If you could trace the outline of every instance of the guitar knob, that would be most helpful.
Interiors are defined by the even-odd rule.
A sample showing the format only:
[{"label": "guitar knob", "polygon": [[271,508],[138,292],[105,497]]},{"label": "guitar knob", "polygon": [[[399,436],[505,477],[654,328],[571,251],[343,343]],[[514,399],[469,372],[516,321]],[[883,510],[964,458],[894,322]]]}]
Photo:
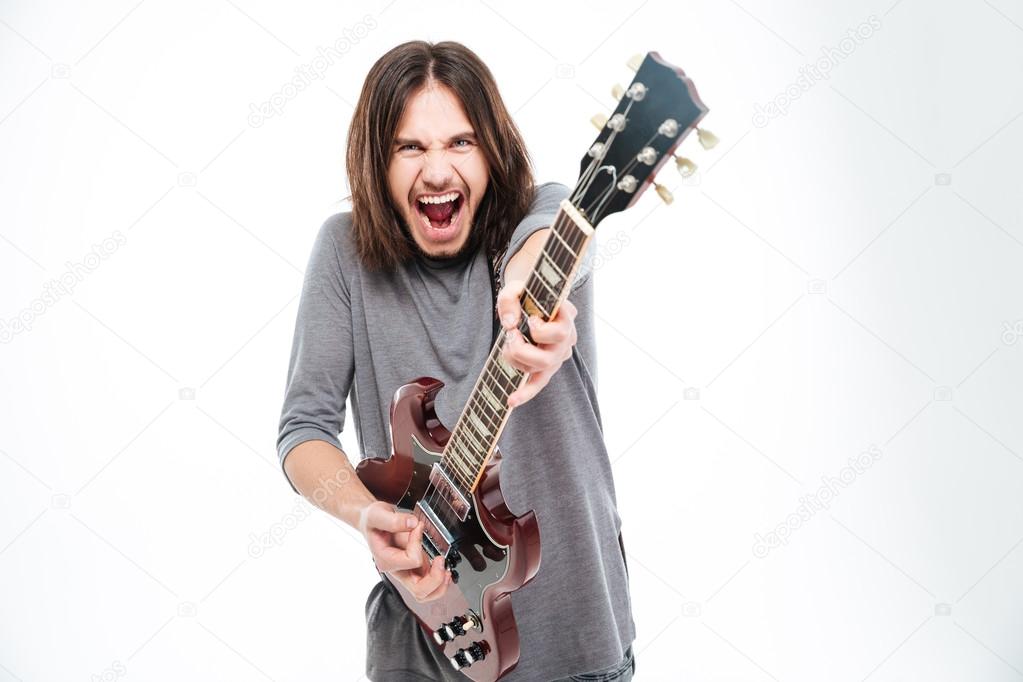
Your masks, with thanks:
[{"label": "guitar knob", "polygon": [[463,616],[458,616],[450,622],[444,624],[432,633],[437,644],[441,645],[465,634],[464,626],[469,620]]},{"label": "guitar knob", "polygon": [[490,650],[489,645],[484,641],[478,641],[472,643],[469,647],[461,649],[453,656],[448,659],[456,671],[466,668],[472,665],[477,661],[484,660],[487,654]]},{"label": "guitar knob", "polygon": [[445,561],[447,568],[452,569],[456,567],[460,562],[462,558],[460,554],[456,551],[451,551],[448,555]]}]

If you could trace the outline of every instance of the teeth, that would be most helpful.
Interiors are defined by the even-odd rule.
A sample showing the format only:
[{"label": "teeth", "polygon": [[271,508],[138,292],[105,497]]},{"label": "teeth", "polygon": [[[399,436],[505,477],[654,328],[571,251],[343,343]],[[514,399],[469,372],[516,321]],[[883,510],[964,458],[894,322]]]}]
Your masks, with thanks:
[{"label": "teeth", "polygon": [[425,204],[437,204],[450,202],[456,200],[459,195],[456,191],[451,193],[439,196],[424,197],[420,197],[418,201]]}]

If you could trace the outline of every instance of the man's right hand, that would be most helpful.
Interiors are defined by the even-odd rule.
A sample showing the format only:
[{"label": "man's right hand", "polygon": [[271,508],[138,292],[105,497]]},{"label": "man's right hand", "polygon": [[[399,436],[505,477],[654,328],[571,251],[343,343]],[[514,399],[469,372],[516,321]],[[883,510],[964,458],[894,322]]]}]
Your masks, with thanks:
[{"label": "man's right hand", "polygon": [[444,568],[444,557],[436,556],[431,564],[422,548],[423,525],[410,513],[396,511],[393,505],[383,501],[375,501],[364,507],[357,527],[366,539],[379,571],[385,572],[404,587],[420,602],[428,602],[441,598],[451,580],[450,572]]}]

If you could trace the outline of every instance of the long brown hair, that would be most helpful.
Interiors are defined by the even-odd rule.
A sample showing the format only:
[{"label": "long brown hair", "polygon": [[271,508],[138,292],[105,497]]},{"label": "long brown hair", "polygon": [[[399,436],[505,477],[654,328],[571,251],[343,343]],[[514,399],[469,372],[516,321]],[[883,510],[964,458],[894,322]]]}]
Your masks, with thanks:
[{"label": "long brown hair", "polygon": [[346,158],[352,205],[353,234],[359,259],[368,270],[394,269],[415,253],[414,243],[402,227],[404,218],[392,201],[388,186],[387,172],[396,130],[409,97],[430,81],[445,85],[458,97],[474,130],[489,169],[489,183],[476,213],[469,239],[473,247],[483,246],[490,253],[498,252],[506,246],[516,225],[526,215],[533,198],[533,179],[530,160],[520,134],[502,100],[492,74],[476,54],[460,43],[449,41],[433,44],[423,41],[412,41],[397,46],[386,53],[374,64],[365,80],[349,130]]}]

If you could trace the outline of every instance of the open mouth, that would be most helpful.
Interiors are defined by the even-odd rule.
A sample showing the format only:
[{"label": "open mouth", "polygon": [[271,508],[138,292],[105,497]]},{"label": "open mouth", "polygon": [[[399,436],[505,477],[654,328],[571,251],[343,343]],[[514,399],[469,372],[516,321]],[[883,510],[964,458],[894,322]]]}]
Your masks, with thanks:
[{"label": "open mouth", "polygon": [[461,193],[457,191],[453,191],[444,194],[420,196],[415,202],[416,207],[425,227],[430,228],[438,237],[449,236],[448,233],[453,233],[458,220],[464,199]]}]

